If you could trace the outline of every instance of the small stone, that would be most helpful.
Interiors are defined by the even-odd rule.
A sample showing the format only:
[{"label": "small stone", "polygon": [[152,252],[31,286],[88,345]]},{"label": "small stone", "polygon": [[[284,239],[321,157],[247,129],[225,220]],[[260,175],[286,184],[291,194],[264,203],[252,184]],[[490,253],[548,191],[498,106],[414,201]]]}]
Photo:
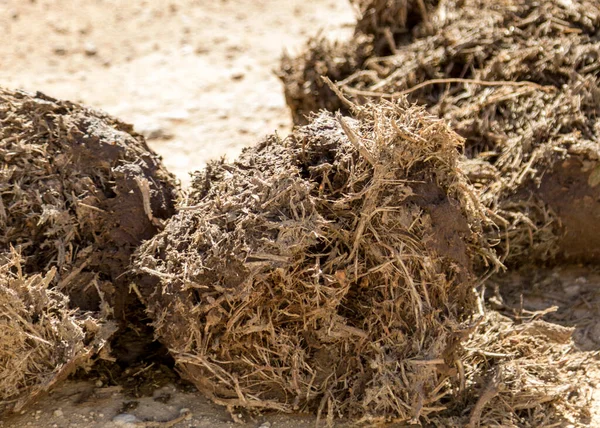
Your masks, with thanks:
[{"label": "small stone", "polygon": [[140,422],[140,421],[135,415],[129,414],[123,413],[125,414],[120,414],[114,417],[112,420],[113,423],[118,426],[128,428],[132,428],[136,426],[136,424]]},{"label": "small stone", "polygon": [[194,52],[198,55],[202,55],[206,54],[210,51],[208,48],[208,47],[202,45],[196,47]]},{"label": "small stone", "polygon": [[95,386],[98,388],[100,388],[104,385],[103,384],[102,380],[98,380],[95,382]]},{"label": "small stone", "polygon": [[97,49],[96,45],[90,42],[89,42],[87,43],[86,43],[84,51],[87,56],[95,56],[97,53]]},{"label": "small stone", "polygon": [[231,74],[230,76],[232,80],[242,80],[245,76],[245,74],[243,70],[234,70]]},{"label": "small stone", "polygon": [[53,50],[54,54],[61,56],[63,56],[67,54],[67,49],[61,46],[55,46]]},{"label": "small stone", "polygon": [[56,409],[53,413],[54,416],[57,417],[62,417],[63,415],[63,411],[59,408],[60,409]]},{"label": "small stone", "polygon": [[262,424],[257,428],[271,428],[271,423],[269,422],[265,422]]},{"label": "small stone", "polygon": [[175,136],[166,130],[159,124],[155,122],[154,123],[150,122],[145,123],[141,122],[143,123],[136,124],[136,131],[143,135],[147,140],[166,140],[171,139]]},{"label": "small stone", "polygon": [[572,298],[578,296],[581,292],[581,288],[578,284],[574,284],[572,285],[564,286],[563,288],[565,293],[567,297]]}]

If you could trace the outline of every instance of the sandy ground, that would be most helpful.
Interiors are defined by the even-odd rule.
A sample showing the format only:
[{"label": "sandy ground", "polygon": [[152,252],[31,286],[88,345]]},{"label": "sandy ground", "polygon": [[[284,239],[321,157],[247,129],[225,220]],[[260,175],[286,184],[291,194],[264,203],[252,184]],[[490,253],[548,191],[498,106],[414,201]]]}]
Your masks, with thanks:
[{"label": "sandy ground", "polygon": [[[291,119],[286,107],[281,84],[273,72],[284,50],[298,51],[309,37],[321,30],[329,37],[343,37],[351,32],[355,14],[345,0],[141,0],[129,2],[121,0],[0,0],[0,25],[4,38],[0,46],[0,86],[41,92],[51,96],[80,102],[103,110],[135,125],[147,138],[151,147],[163,156],[165,164],[185,184],[189,183],[189,172],[199,169],[209,160],[223,156],[233,157],[245,146],[258,142],[262,136],[277,130],[283,136],[291,130]],[[170,385],[158,390],[153,397],[132,400],[118,387],[102,387],[89,382],[68,382],[22,415],[0,422],[0,427],[99,427],[130,426],[223,427],[235,425],[227,411],[211,404],[198,394]],[[269,418],[247,419],[246,427],[314,427],[313,418],[273,416]],[[185,418],[174,425],[147,422],[177,420],[183,408]]]},{"label": "sandy ground", "polygon": [[236,427],[243,428],[315,428],[315,417],[296,415],[276,415],[245,417],[242,423],[236,423],[225,409],[215,405],[199,394],[181,388],[175,385],[168,385],[156,390],[153,396],[133,399],[124,395],[120,387],[96,387],[93,383],[69,381],[22,414],[0,423],[2,427],[18,428],[25,427],[58,428],[115,428],[119,427],[134,428],[214,428]]}]

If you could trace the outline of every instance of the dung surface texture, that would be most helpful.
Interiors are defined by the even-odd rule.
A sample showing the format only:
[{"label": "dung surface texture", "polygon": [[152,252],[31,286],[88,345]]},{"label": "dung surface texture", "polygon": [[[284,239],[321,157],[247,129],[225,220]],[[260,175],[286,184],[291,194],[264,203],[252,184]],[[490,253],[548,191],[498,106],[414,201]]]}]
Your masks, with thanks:
[{"label": "dung surface texture", "polygon": [[17,248],[24,260],[23,271],[27,274],[43,273],[52,268],[57,268],[50,287],[70,297],[70,307],[113,314],[121,319],[127,290],[122,277],[130,262],[130,256],[143,239],[148,239],[162,228],[162,221],[174,213],[176,190],[175,180],[162,166],[158,157],[147,146],[142,137],[134,133],[130,126],[106,115],[69,102],[55,100],[41,94],[34,95],[0,89],[0,252],[8,252],[11,246]]},{"label": "dung surface texture", "polygon": [[136,256],[137,281],[159,338],[171,352],[182,375],[218,403],[234,408],[312,411],[331,420],[340,416],[362,421],[419,420],[441,410],[440,398],[450,393],[458,381],[455,367],[475,303],[473,264],[491,260],[491,253],[480,233],[488,220],[456,166],[462,139],[423,110],[400,101],[357,108],[355,120],[322,113],[282,142],[276,135],[247,150],[234,163],[214,162],[195,176],[189,202],[156,237],[144,244]]},{"label": "dung surface texture", "polygon": [[600,259],[600,236],[592,226],[600,214],[600,203],[597,197],[600,173],[600,124],[597,120],[600,102],[600,46],[598,39],[600,8],[597,2],[582,0],[567,1],[549,0],[534,2],[519,0],[492,2],[477,0],[432,2],[372,0],[355,2],[362,14],[354,37],[346,43],[333,44],[321,39],[311,40],[305,52],[296,59],[284,58],[281,73],[286,89],[286,97],[297,123],[304,123],[308,114],[322,108],[347,112],[348,107],[320,76],[331,78],[344,96],[359,104],[373,99],[407,97],[410,101],[425,105],[429,112],[448,121],[453,129],[466,139],[464,153],[469,160],[463,165],[481,200],[496,216],[496,228],[487,232],[491,240],[496,240],[499,254],[507,265],[572,262],[595,263]]}]

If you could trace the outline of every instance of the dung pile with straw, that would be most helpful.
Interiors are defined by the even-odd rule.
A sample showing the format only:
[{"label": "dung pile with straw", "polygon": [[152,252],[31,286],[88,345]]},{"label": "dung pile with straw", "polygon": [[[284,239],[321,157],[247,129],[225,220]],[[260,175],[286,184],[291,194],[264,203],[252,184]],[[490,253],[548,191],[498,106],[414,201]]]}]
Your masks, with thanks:
[{"label": "dung pile with straw", "polygon": [[407,96],[410,101],[426,105],[429,112],[448,121],[453,129],[466,139],[464,152],[468,159],[463,165],[481,200],[496,216],[497,229],[488,231],[490,238],[498,240],[498,250],[507,264],[571,262],[597,262],[600,258],[600,234],[593,232],[600,205],[595,196],[600,182],[600,124],[596,121],[599,111],[600,47],[597,30],[600,25],[600,8],[596,2],[547,0],[536,2],[521,0],[486,2],[479,0],[429,2],[372,0],[355,2],[362,13],[353,38],[346,43],[333,44],[324,40],[312,40],[305,53],[296,59],[284,58],[281,74],[286,88],[286,96],[297,123],[304,123],[306,114],[321,108],[348,111],[342,100],[320,76],[331,78],[344,96],[359,104],[373,98],[393,98]]},{"label": "dung pile with straw", "polygon": [[89,363],[89,359],[104,346],[118,324],[122,331],[145,316],[140,305],[129,295],[125,278],[131,255],[143,239],[148,239],[164,226],[162,222],[173,213],[177,187],[174,178],[163,168],[157,155],[150,151],[142,137],[134,133],[130,126],[106,115],[66,101],[59,101],[43,95],[0,89],[0,372],[0,410],[17,410],[80,367]]},{"label": "dung pile with straw", "polygon": [[457,164],[462,138],[420,108],[403,103],[370,105],[356,110],[356,120],[322,113],[282,142],[276,135],[245,151],[234,163],[214,162],[195,176],[188,206],[170,220],[165,230],[142,246],[135,259],[137,286],[153,319],[157,337],[169,348],[182,375],[217,403],[234,408],[313,411],[328,418],[348,417],[361,421],[420,420],[443,410],[442,400],[456,388],[460,343],[473,327],[471,316],[476,307],[474,264],[494,266],[492,254],[480,234],[488,219],[471,193]]}]

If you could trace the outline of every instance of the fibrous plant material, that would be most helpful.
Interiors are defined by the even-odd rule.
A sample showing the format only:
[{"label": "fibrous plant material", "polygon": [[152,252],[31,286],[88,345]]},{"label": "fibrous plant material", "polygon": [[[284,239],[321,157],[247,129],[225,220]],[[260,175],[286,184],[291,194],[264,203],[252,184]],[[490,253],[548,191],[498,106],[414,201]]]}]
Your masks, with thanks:
[{"label": "fibrous plant material", "polygon": [[[284,59],[282,73],[288,101],[297,123],[303,123],[305,114],[320,108],[347,110],[335,91],[322,90],[322,75],[334,80],[344,96],[358,103],[374,98],[392,98],[408,96],[408,100],[426,105],[430,112],[446,120],[465,140],[465,153],[470,160],[463,164],[483,203],[497,215],[497,229],[491,230],[490,239],[498,232],[499,251],[510,265],[528,262],[595,262],[600,260],[600,235],[591,231],[600,208],[595,196],[600,179],[600,124],[597,120],[600,102],[600,47],[597,30],[600,25],[600,8],[597,2],[547,0],[539,2],[516,0],[493,2],[479,0],[451,1],[438,2],[390,2],[398,5],[407,3],[406,12],[399,14],[375,1],[361,3],[362,16],[376,16],[370,21],[359,20],[354,38],[344,45],[337,44],[334,50],[327,41],[311,42],[306,53],[295,60]],[[409,15],[415,17],[403,32]],[[365,32],[370,37],[365,45]]]},{"label": "fibrous plant material", "polygon": [[457,166],[461,138],[421,109],[402,102],[358,107],[355,120],[322,113],[282,142],[276,135],[247,150],[234,163],[214,162],[195,176],[188,206],[170,220],[164,231],[142,246],[134,261],[139,276],[135,283],[146,303],[159,339],[169,348],[182,375],[218,403],[233,407],[287,411],[308,410],[334,418],[344,416],[365,421],[398,420],[421,420],[443,409],[442,399],[453,391],[461,339],[466,338],[475,302],[473,264],[488,262],[493,269],[493,256],[480,232],[488,221]]},{"label": "fibrous plant material", "polygon": [[149,149],[142,137],[133,132],[132,127],[106,115],[69,102],[56,100],[39,93],[34,95],[0,89],[0,252],[7,252],[11,246],[18,248],[24,260],[22,267],[24,274],[39,274],[57,268],[50,285],[56,291],[68,295],[71,307],[114,314],[116,318],[122,318],[127,289],[122,277],[129,264],[130,256],[143,239],[148,239],[162,228],[162,221],[174,213],[175,179],[163,167],[158,156]]},{"label": "fibrous plant material", "polygon": [[103,325],[90,313],[86,314],[69,308],[68,298],[63,294],[49,288],[57,271],[54,267],[45,273],[27,274],[23,271],[22,260],[15,251],[0,254],[0,415],[8,410],[17,411],[72,373],[77,368],[86,365],[94,353],[101,349],[112,330],[109,325]]},{"label": "fibrous plant material", "polygon": [[460,360],[463,364],[461,377],[462,381],[455,399],[446,411],[433,421],[435,426],[498,427],[581,426],[589,426],[590,418],[589,408],[591,387],[588,378],[595,363],[593,354],[578,351],[571,338],[574,329],[535,319],[517,322],[490,310],[475,331],[465,342]]}]

